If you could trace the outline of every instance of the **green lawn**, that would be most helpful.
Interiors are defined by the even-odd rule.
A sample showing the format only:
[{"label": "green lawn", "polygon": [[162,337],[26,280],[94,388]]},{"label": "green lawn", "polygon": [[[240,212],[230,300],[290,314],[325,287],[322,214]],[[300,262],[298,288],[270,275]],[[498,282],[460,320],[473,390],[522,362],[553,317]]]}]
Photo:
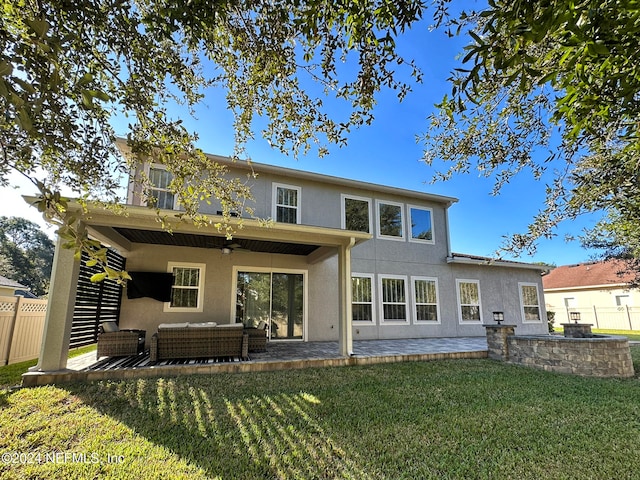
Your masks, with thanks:
[{"label": "green lawn", "polygon": [[[549,373],[487,360],[454,360],[446,361],[256,373],[114,381],[24,389],[0,395],[0,478],[114,478],[328,479],[341,478],[364,479],[538,479],[542,478],[565,479],[637,478],[640,467],[640,382],[638,376],[631,379],[593,379]],[[640,347],[632,347],[635,369],[640,372]]]},{"label": "green lawn", "polygon": [[[22,374],[26,372],[31,367],[37,365],[37,359],[27,361],[0,367],[0,390],[4,388],[21,384],[22,380]],[[96,349],[96,345],[91,345],[89,346],[77,348],[70,350],[69,355],[69,359]]]},{"label": "green lawn", "polygon": [[640,341],[640,331],[622,330],[614,330],[592,329],[593,333],[611,335],[618,335],[625,336],[629,338],[629,340],[636,341]]},{"label": "green lawn", "polygon": [[[640,341],[640,331],[626,330],[616,330],[596,329],[592,329],[592,332],[596,334],[613,335],[619,335],[628,337],[632,341]],[[563,332],[563,327],[553,328],[557,332]]]}]

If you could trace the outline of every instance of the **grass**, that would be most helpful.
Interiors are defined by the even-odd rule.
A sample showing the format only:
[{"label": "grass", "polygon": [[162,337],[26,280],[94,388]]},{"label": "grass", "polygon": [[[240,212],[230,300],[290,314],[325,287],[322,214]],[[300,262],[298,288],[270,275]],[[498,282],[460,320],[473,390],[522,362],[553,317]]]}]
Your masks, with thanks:
[{"label": "grass", "polygon": [[616,335],[625,336],[629,338],[629,340],[636,341],[640,341],[640,331],[622,330],[614,330],[596,329],[592,329],[593,333],[611,335]]},{"label": "grass", "polygon": [[[596,334],[613,335],[617,335],[624,336],[628,337],[629,340],[634,341],[640,341],[640,331],[628,330],[619,330],[597,329],[592,329],[592,332]],[[563,327],[557,327],[553,329],[556,332],[563,332]]]},{"label": "grass", "polygon": [[[295,479],[435,479],[486,478],[539,479],[636,478],[640,467],[640,378],[628,379],[594,379],[549,373],[487,360],[446,361],[256,373],[123,380],[25,389],[0,394],[0,453],[16,452],[25,454],[17,464],[0,462],[0,478],[50,478]],[[632,353],[636,370],[640,372],[640,347],[633,346]]]},{"label": "grass", "polygon": [[[21,384],[22,380],[22,374],[27,372],[29,368],[37,364],[37,359],[27,361],[0,367],[0,390],[4,388]],[[96,345],[88,345],[90,346],[76,348],[69,351],[69,358],[73,358],[96,349]]]}]

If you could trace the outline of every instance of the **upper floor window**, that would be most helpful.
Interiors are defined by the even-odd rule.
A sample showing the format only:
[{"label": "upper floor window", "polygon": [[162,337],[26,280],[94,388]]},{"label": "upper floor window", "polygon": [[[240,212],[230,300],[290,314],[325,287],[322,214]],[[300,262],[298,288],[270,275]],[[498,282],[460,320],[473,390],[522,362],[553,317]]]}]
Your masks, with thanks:
[{"label": "upper floor window", "polygon": [[169,186],[173,178],[171,173],[164,168],[151,166],[148,175],[151,186],[148,204],[160,209],[174,209],[174,194],[169,190]]},{"label": "upper floor window", "polygon": [[540,322],[542,319],[537,284],[533,283],[519,283],[522,314],[523,322]]},{"label": "upper floor window", "polygon": [[371,233],[371,223],[370,219],[371,203],[368,198],[355,197],[343,195],[343,202],[342,206],[343,210],[342,221],[342,229]]},{"label": "upper floor window", "polygon": [[170,262],[168,266],[168,271],[174,274],[174,281],[171,294],[171,301],[165,307],[165,311],[188,311],[203,312],[203,292],[205,264],[179,263]]},{"label": "upper floor window", "polygon": [[378,212],[378,236],[383,238],[396,239],[400,240],[404,238],[404,226],[403,205],[399,203],[384,201],[377,202]]},{"label": "upper floor window", "polygon": [[277,222],[297,224],[301,223],[300,220],[300,206],[301,188],[298,187],[280,184],[273,184],[273,216]]},{"label": "upper floor window", "polygon": [[432,215],[432,209],[423,207],[409,206],[410,224],[410,241],[414,241],[428,243],[434,243]]},{"label": "upper floor window", "polygon": [[478,323],[482,322],[479,280],[456,280],[458,298],[459,314],[459,318],[461,323],[471,322]]}]

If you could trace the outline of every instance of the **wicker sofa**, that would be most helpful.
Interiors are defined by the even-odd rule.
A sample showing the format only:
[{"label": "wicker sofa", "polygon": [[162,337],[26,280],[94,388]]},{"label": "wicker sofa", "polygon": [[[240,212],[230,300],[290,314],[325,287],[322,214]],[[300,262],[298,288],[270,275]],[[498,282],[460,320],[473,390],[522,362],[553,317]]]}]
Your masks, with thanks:
[{"label": "wicker sofa", "polygon": [[114,322],[104,322],[100,327],[100,332],[97,338],[97,342],[96,359],[105,356],[134,356],[144,352],[145,342],[145,330],[120,330]]},{"label": "wicker sofa", "polygon": [[267,325],[264,321],[260,321],[257,327],[245,327],[245,333],[249,335],[249,352],[266,352],[267,336]]},{"label": "wicker sofa", "polygon": [[159,325],[158,330],[151,338],[150,345],[150,361],[155,362],[166,359],[195,358],[238,357],[243,360],[248,358],[248,346],[249,340],[248,335],[244,333],[242,324],[233,324],[217,325],[212,322],[207,323],[189,323],[163,324]]}]

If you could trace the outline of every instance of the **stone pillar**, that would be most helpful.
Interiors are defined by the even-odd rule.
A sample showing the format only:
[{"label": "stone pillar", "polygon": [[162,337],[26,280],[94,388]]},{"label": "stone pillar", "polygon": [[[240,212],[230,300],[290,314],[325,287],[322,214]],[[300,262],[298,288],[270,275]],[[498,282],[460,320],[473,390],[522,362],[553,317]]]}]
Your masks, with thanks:
[{"label": "stone pillar", "polygon": [[507,337],[514,335],[516,325],[504,325],[484,325],[486,332],[488,351],[488,357],[492,359],[506,361],[508,360],[508,350]]},{"label": "stone pillar", "polygon": [[560,325],[562,325],[564,329],[564,336],[568,338],[589,338],[593,337],[591,330],[592,324],[574,323],[564,323]]}]

